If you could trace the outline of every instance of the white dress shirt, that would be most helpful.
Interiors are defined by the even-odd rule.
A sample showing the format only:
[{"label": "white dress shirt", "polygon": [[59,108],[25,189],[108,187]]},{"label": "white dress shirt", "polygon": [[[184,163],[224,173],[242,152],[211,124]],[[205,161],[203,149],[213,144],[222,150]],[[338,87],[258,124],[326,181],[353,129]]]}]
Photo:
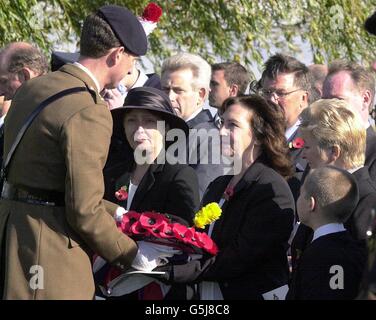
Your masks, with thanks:
[{"label": "white dress shirt", "polygon": [[4,124],[4,122],[6,115],[5,113],[4,115],[0,117],[0,129]]},{"label": "white dress shirt", "polygon": [[138,185],[134,185],[130,180],[128,191],[127,207],[126,210],[129,210],[132,203],[133,199],[138,187]]},{"label": "white dress shirt", "polygon": [[322,226],[315,230],[314,233],[313,237],[312,242],[319,238],[320,237],[330,234],[335,233],[346,231],[343,224],[341,223],[331,223]]},{"label": "white dress shirt", "polygon": [[97,92],[100,93],[101,90],[100,85],[98,81],[90,70],[81,64],[77,62],[74,62],[73,65],[77,66],[79,68],[87,74],[94,82],[97,88]]},{"label": "white dress shirt", "polygon": [[200,108],[193,113],[187,120],[184,121],[187,122],[195,118],[203,109],[203,107]]},{"label": "white dress shirt", "polygon": [[286,130],[285,135],[287,142],[296,131],[297,130],[298,130],[300,124],[300,120],[298,120],[294,125]]}]

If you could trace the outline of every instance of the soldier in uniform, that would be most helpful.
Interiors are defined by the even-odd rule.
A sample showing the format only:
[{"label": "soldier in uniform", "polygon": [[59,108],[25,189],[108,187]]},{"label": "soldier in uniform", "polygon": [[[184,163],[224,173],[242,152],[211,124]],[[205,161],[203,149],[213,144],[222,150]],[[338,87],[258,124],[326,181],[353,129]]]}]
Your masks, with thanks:
[{"label": "soldier in uniform", "polygon": [[5,123],[4,159],[8,156],[18,133],[30,115],[43,101],[59,92],[71,88],[80,88],[84,91],[66,95],[50,104],[39,113],[28,128],[20,142],[9,164],[0,203],[0,287],[4,299],[93,299],[95,291],[91,264],[93,253],[98,254],[108,261],[122,268],[129,268],[137,252],[137,244],[118,230],[113,217],[121,207],[103,200],[104,186],[102,171],[107,157],[112,131],[112,120],[111,115],[99,93],[104,88],[114,88],[127,73],[132,70],[136,57],[146,53],[147,41],[145,33],[138,19],[127,8],[111,5],[101,7],[96,13],[87,17],[84,23],[81,36],[79,61],[73,64],[67,64],[58,71],[27,81],[16,93]]}]

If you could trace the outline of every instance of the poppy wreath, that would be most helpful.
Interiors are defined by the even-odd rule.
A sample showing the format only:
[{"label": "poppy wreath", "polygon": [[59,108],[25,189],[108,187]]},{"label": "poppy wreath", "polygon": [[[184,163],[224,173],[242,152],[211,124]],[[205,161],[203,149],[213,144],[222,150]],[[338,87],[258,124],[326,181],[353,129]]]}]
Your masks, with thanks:
[{"label": "poppy wreath", "polygon": [[141,240],[175,247],[180,249],[186,253],[201,253],[204,251],[212,255],[216,255],[218,251],[218,247],[210,237],[205,233],[196,231],[194,227],[187,226],[183,219],[171,215],[151,212],[138,213],[134,211],[128,211],[117,224],[118,228],[124,233],[136,241]]}]

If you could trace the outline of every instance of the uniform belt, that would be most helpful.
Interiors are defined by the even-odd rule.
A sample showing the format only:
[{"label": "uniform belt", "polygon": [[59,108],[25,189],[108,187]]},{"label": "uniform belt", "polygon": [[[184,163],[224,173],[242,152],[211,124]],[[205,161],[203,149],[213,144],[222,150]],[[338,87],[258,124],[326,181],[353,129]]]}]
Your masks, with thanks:
[{"label": "uniform belt", "polygon": [[36,205],[53,206],[64,206],[65,204],[64,197],[65,199],[64,193],[56,191],[48,190],[44,190],[38,189],[22,186],[16,186],[7,182],[4,182],[3,188],[1,196],[4,199],[23,202]]}]

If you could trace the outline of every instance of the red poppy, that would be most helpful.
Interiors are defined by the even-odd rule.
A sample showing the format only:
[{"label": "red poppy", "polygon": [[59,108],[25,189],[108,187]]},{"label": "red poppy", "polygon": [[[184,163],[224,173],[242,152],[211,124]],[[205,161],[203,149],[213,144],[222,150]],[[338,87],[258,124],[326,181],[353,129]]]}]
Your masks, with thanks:
[{"label": "red poppy", "polygon": [[150,212],[146,212],[142,214],[141,215],[139,219],[139,220],[141,224],[144,228],[159,228],[162,224],[169,223],[169,220],[164,216],[158,213]]},{"label": "red poppy", "polygon": [[231,186],[229,186],[225,189],[224,193],[224,197],[228,202],[234,194],[234,188]]},{"label": "red poppy", "polygon": [[117,191],[115,193],[115,197],[120,201],[125,201],[128,197],[128,193],[124,187],[121,188]]},{"label": "red poppy", "polygon": [[118,227],[125,233],[129,235],[131,233],[130,228],[133,224],[134,223],[139,220],[140,216],[140,214],[134,211],[130,211],[125,214],[124,214],[120,223],[118,223]]},{"label": "red poppy", "polygon": [[193,228],[188,228],[186,234],[185,232],[186,237],[185,238],[188,244],[190,244],[194,246],[199,247],[198,240],[196,236],[197,232],[196,232],[195,228],[191,227]]},{"label": "red poppy", "polygon": [[305,141],[300,137],[297,138],[292,141],[292,147],[296,149],[300,149],[304,147]]},{"label": "red poppy", "polygon": [[149,3],[145,8],[143,12],[142,17],[144,20],[149,21],[153,23],[157,23],[159,20],[162,14],[162,10],[160,6],[159,6],[155,3],[151,2],[153,3]]},{"label": "red poppy", "polygon": [[185,239],[188,228],[183,225],[182,225],[178,223],[173,223],[172,226],[173,233],[176,239],[177,239],[183,242],[186,242],[186,239]]},{"label": "red poppy", "polygon": [[136,221],[131,225],[130,230],[131,231],[133,235],[137,236],[138,235],[143,235],[148,236],[150,233],[148,229],[143,228],[139,221]]},{"label": "red poppy", "polygon": [[163,238],[168,239],[176,237],[174,235],[172,226],[169,224],[167,224],[163,226],[163,228],[159,234],[160,237]]},{"label": "red poppy", "polygon": [[218,248],[214,242],[206,233],[196,232],[195,235],[196,239],[197,237],[199,247],[212,254],[212,255],[216,255],[218,252]]}]

